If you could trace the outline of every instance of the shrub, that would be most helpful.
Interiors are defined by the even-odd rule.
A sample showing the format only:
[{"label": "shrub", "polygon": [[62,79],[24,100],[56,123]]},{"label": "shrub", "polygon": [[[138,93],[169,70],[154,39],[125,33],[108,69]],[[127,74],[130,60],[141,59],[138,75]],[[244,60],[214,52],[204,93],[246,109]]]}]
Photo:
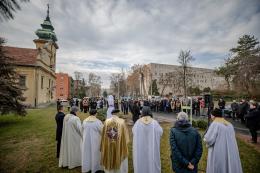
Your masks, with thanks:
[{"label": "shrub", "polygon": [[97,112],[97,116],[96,116],[99,120],[104,121],[105,121],[106,117],[106,113],[107,109],[99,109]]},{"label": "shrub", "polygon": [[197,121],[193,120],[192,121],[192,127],[197,128],[198,126]]},{"label": "shrub", "polygon": [[202,120],[199,120],[195,123],[197,123],[197,127],[204,130],[207,129],[208,123],[206,121]]}]

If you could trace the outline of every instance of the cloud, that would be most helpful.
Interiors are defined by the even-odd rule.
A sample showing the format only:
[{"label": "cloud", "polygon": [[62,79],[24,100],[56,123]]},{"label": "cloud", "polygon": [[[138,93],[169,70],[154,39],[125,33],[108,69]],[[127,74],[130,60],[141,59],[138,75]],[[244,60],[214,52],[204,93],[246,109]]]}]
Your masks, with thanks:
[{"label": "cloud", "polygon": [[60,1],[50,0],[48,1],[36,0],[29,3],[22,4],[22,10],[17,12],[14,20],[2,23],[0,28],[1,36],[5,37],[8,41],[8,45],[23,47],[34,47],[32,40],[36,38],[35,32],[40,26],[46,15],[46,3],[50,2],[50,12],[51,20],[57,34],[59,49],[57,53],[57,70],[66,72],[72,75],[74,70],[88,72],[93,71],[98,73],[103,76],[104,84],[105,88],[109,86],[109,74],[120,71],[122,68],[129,69],[131,65],[139,63],[149,63],[151,62],[169,64],[178,64],[177,60],[180,50],[191,50],[196,60],[192,64],[197,67],[215,68],[220,65],[228,54],[229,49],[235,46],[238,38],[245,34],[250,34],[260,38],[260,4],[259,0],[252,0],[248,1],[240,0],[220,0],[216,1],[208,0],[197,1],[183,0],[167,0],[163,1],[153,0],[84,0],[78,1],[64,0]]}]

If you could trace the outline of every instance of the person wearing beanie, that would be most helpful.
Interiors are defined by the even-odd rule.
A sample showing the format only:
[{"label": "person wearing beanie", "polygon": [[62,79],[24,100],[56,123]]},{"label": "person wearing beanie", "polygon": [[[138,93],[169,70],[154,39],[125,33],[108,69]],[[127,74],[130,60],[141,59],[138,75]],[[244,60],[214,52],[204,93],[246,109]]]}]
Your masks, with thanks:
[{"label": "person wearing beanie", "polygon": [[64,117],[61,144],[60,154],[59,161],[59,167],[67,167],[70,169],[80,166],[81,166],[81,143],[82,137],[81,128],[81,121],[77,115],[78,109],[76,106],[72,106],[70,114],[68,114]]},{"label": "person wearing beanie", "polygon": [[146,106],[143,106],[141,116],[141,118],[137,120],[132,129],[133,135],[133,156],[134,172],[137,173],[161,173],[160,149],[160,140],[163,133],[163,130],[157,121],[152,118],[150,107]]},{"label": "person wearing beanie", "polygon": [[118,117],[118,113],[121,112],[117,109],[113,109],[111,113],[113,113],[111,117],[106,119],[102,132],[101,139],[101,149],[100,147],[101,153],[101,164],[104,168],[105,173],[128,173],[128,150],[129,136],[127,127],[125,123],[125,120]]},{"label": "person wearing beanie", "polygon": [[174,127],[171,128],[170,133],[170,140],[171,154],[172,168],[174,172],[179,173],[197,173],[198,171],[198,164],[200,159],[202,155],[202,146],[201,137],[197,130],[192,127],[188,120],[188,115],[184,112],[180,112],[179,114],[178,112],[177,120]]},{"label": "person wearing beanie", "polygon": [[100,163],[101,155],[100,149],[101,137],[103,126],[102,122],[98,119],[96,117],[97,110],[96,109],[92,109],[89,111],[90,115],[90,116],[86,118],[83,122],[82,127],[83,138],[82,143],[82,172],[88,172],[90,171],[94,173],[98,171],[104,170]]},{"label": "person wearing beanie", "polygon": [[242,169],[241,164],[238,148],[235,135],[235,132],[232,124],[227,121],[222,117],[222,113],[221,109],[215,108],[212,112],[211,114],[211,118],[213,121],[204,137],[204,140],[208,148],[207,169],[207,173],[242,173]]},{"label": "person wearing beanie", "polygon": [[259,127],[260,121],[260,110],[258,108],[257,102],[256,102],[252,100],[248,103],[250,104],[250,108],[248,113],[249,114],[245,115],[246,122],[246,126],[248,127],[251,134],[252,138],[250,142],[253,143],[257,143],[257,130],[260,129],[260,125]]}]

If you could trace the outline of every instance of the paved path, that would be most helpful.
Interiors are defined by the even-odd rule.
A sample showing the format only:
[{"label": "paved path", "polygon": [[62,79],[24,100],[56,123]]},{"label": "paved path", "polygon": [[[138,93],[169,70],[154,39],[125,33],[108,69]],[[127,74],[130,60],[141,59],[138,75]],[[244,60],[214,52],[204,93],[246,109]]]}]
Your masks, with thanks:
[{"label": "paved path", "polygon": [[[153,115],[156,120],[161,123],[165,122],[170,123],[174,123],[176,120],[177,114],[173,113],[161,113],[153,112]],[[228,121],[232,123],[236,132],[244,135],[249,135],[250,137],[250,133],[248,129],[248,128],[244,127],[246,126],[237,121],[232,120],[231,118],[227,118]],[[202,119],[206,121],[207,121],[207,117],[203,116],[198,117],[194,116],[193,117],[194,120]],[[260,131],[258,131],[258,136],[260,136]]]}]

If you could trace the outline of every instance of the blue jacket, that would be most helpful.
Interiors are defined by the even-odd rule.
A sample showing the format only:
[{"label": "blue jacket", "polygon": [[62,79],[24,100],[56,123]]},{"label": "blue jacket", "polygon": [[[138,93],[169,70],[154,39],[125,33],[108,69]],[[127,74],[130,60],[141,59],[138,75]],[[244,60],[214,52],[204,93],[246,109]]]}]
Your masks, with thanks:
[{"label": "blue jacket", "polygon": [[[191,126],[188,121],[177,121],[174,127],[171,128],[170,135],[171,156],[172,164],[172,169],[177,173],[196,173],[199,171],[198,170],[197,166],[202,155],[202,146],[201,137],[197,130],[192,127]],[[186,167],[188,167],[189,162],[194,165],[194,170],[190,170]]]}]

